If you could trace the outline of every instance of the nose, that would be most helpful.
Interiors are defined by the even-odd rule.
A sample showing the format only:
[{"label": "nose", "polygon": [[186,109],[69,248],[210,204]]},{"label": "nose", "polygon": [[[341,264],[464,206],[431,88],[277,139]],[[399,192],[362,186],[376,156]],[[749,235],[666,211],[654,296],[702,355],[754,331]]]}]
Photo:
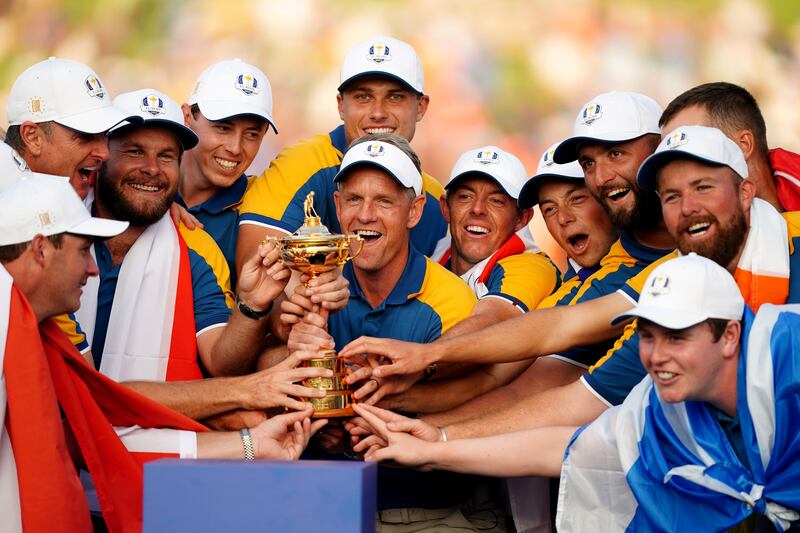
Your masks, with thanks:
[{"label": "nose", "polygon": [[242,150],[243,138],[243,134],[237,132],[233,132],[227,136],[224,143],[224,147],[226,151],[233,155],[239,155]]},{"label": "nose", "polygon": [[143,159],[141,164],[140,171],[144,174],[148,176],[153,176],[158,174],[161,170],[159,164],[158,158],[156,154],[147,153]]},{"label": "nose", "polygon": [[92,156],[102,161],[107,161],[110,157],[110,152],[108,146],[108,142],[105,134],[98,134],[94,139],[92,150]]},{"label": "nose", "polygon": [[383,98],[374,98],[370,107],[369,114],[369,118],[374,121],[380,121],[387,117],[388,115],[386,108],[386,103]]},{"label": "nose", "polygon": [[570,208],[565,206],[563,206],[558,209],[557,214],[557,220],[560,225],[565,226],[569,224],[575,220],[574,214]]},{"label": "nose", "polygon": [[358,222],[363,224],[373,222],[376,218],[376,208],[373,202],[369,201],[363,201],[359,207],[356,216]]},{"label": "nose", "polygon": [[91,254],[87,254],[88,259],[86,267],[86,275],[90,277],[99,276],[99,269],[97,264],[94,258]]},{"label": "nose", "polygon": [[612,166],[600,158],[598,158],[590,172],[594,181],[597,185],[598,188],[613,180],[616,175]]},{"label": "nose", "polygon": [[476,215],[484,215],[487,211],[487,199],[480,196],[476,196],[472,202],[470,208],[471,214]]},{"label": "nose", "polygon": [[687,216],[694,214],[700,210],[700,205],[692,193],[687,193],[682,195],[680,202],[680,206],[682,215]]}]

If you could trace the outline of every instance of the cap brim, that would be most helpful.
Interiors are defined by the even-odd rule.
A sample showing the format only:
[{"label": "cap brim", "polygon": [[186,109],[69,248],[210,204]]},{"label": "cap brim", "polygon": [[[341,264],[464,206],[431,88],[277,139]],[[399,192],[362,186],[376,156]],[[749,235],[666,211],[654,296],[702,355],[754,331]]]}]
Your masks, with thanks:
[{"label": "cap brim", "polygon": [[90,217],[79,224],[67,230],[67,233],[85,236],[89,236],[101,238],[109,238],[120,234],[128,228],[130,222],[98,218],[94,217]]},{"label": "cap brim", "polygon": [[491,180],[497,184],[503,191],[507,195],[515,200],[518,200],[513,194],[509,192],[504,184],[494,176],[484,171],[478,170],[467,170],[450,179],[444,187],[447,190],[451,188],[455,183],[463,179],[477,175]]},{"label": "cap brim", "polygon": [[549,173],[542,173],[531,177],[523,186],[520,192],[518,203],[518,208],[525,209],[531,208],[538,204],[538,196],[539,190],[543,182],[548,179],[552,179],[565,182],[584,182],[584,178],[580,177],[566,176],[561,174]]},{"label": "cap brim", "polygon": [[[413,185],[406,185],[394,170],[375,161],[361,160],[357,160],[345,167],[342,167],[333,179],[334,183],[338,183],[349,173],[356,168],[367,166],[380,169],[388,174],[404,188],[414,188]],[[418,191],[414,190],[417,195],[422,194],[422,190]]]},{"label": "cap brim", "polygon": [[113,106],[107,106],[100,108],[54,120],[57,123],[82,133],[93,134],[103,133],[124,122],[132,124],[143,124],[143,118],[137,115],[131,115]]},{"label": "cap brim", "polygon": [[633,309],[624,313],[619,314],[612,319],[611,324],[613,325],[630,318],[642,318],[665,328],[676,330],[688,328],[702,322],[709,317],[696,313],[687,313],[686,310],[674,310],[651,306],[638,306]]},{"label": "cap brim", "polygon": [[577,136],[569,138],[560,143],[553,153],[553,161],[557,164],[566,164],[578,160],[578,149],[581,143],[588,142],[595,142],[607,144],[612,143],[627,142],[638,138],[647,133],[643,133],[631,137],[627,134],[616,136],[610,135],[603,137]]},{"label": "cap brim", "polygon": [[658,172],[668,163],[679,159],[696,161],[716,167],[727,166],[726,164],[699,156],[695,154],[677,149],[669,149],[662,152],[655,153],[649,156],[642,164],[637,174],[637,183],[640,188],[650,190],[657,190],[657,180]]},{"label": "cap brim", "polygon": [[113,135],[126,130],[131,127],[137,127],[148,126],[157,127],[169,130],[176,135],[184,150],[189,150],[195,147],[199,143],[199,138],[195,132],[189,128],[171,120],[157,119],[146,119],[143,124],[138,124],[134,125],[128,124],[124,124],[109,131],[109,135]]},{"label": "cap brim", "polygon": [[197,104],[201,112],[206,119],[214,121],[233,119],[238,117],[247,115],[256,116],[266,120],[277,135],[278,131],[273,119],[269,114],[264,112],[260,107],[244,103],[233,103],[226,101],[210,101],[202,102],[198,101]]},{"label": "cap brim", "polygon": [[337,90],[341,92],[345,90],[346,86],[355,80],[363,77],[372,76],[380,76],[390,78],[399,82],[417,94],[424,94],[423,90],[417,89],[406,80],[394,74],[384,71],[377,70],[375,71],[366,71],[353,75],[341,82]]}]

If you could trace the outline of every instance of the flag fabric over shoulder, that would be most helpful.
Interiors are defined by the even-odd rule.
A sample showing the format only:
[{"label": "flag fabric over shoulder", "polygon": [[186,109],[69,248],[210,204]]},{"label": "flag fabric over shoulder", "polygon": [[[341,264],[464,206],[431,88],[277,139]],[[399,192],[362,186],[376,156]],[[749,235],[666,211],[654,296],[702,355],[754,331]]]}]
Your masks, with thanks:
[{"label": "flag fabric over shoulder", "polygon": [[623,404],[604,413],[598,420],[576,432],[568,446],[563,465],[556,523],[559,532],[599,531],[672,532],[724,532],[754,513],[762,514],[772,521],[779,531],[784,531],[800,518],[800,440],[797,436],[796,422],[800,416],[800,367],[792,355],[800,352],[800,305],[777,306],[764,304],[756,317],[746,310],[739,365],[737,410],[750,469],[741,463],[729,442],[712,407],[707,403],[690,401],[671,404],[661,401],[649,375],[634,389]]}]

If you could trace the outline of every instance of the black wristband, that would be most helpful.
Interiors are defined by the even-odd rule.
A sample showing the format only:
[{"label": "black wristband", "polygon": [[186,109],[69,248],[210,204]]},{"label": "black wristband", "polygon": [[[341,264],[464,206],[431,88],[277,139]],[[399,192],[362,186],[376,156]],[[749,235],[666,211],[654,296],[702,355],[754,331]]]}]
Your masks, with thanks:
[{"label": "black wristband", "polygon": [[273,304],[271,301],[269,306],[265,310],[261,311],[256,311],[251,308],[241,301],[241,300],[237,294],[236,299],[236,305],[239,311],[245,316],[249,318],[254,320],[258,320],[268,315],[272,308]]}]

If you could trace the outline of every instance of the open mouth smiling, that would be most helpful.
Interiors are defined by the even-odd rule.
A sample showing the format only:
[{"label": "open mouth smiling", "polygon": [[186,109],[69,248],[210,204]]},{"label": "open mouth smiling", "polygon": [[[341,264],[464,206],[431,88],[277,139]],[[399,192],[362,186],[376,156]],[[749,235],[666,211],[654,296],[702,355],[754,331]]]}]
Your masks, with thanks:
[{"label": "open mouth smiling", "polygon": [[474,225],[469,225],[464,228],[469,234],[479,236],[485,235],[490,233],[489,229],[482,226]]},{"label": "open mouth smiling", "polygon": [[353,232],[364,240],[365,244],[373,242],[383,236],[383,234],[377,231],[373,230],[357,229]]}]

